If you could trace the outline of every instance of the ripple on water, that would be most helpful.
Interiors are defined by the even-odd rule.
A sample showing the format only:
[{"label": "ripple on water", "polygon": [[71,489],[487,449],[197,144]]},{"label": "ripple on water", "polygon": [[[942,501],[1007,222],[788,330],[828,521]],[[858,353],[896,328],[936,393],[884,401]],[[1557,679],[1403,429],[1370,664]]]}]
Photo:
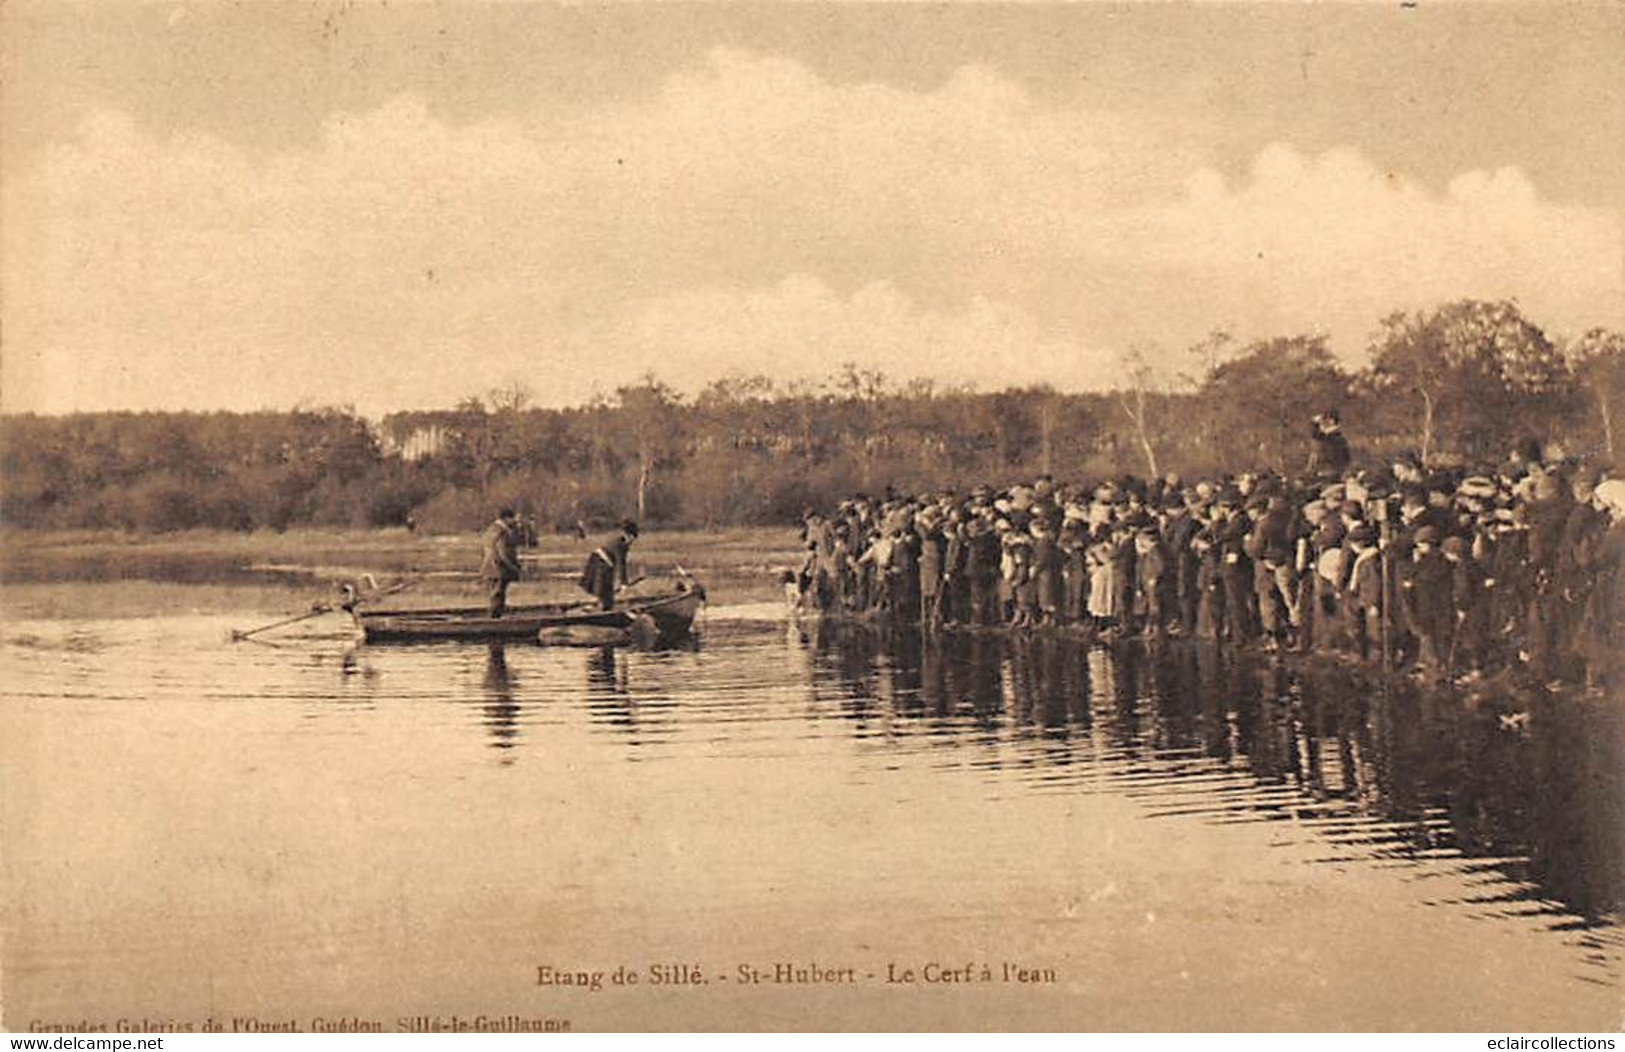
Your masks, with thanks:
[{"label": "ripple on water", "polygon": [[[1271,848],[1312,882],[1322,874],[1387,872],[1413,889],[1416,906],[1561,941],[1572,949],[1576,981],[1619,984],[1625,972],[1619,915],[1625,867],[1621,710],[1582,699],[1468,704],[1357,676],[1349,668],[1289,665],[1185,643],[1089,648],[1077,640],[973,635],[933,643],[916,633],[829,621],[789,625],[754,610],[709,612],[698,648],[660,653],[524,646],[365,647],[321,631],[258,646],[229,643],[230,617],[11,625],[0,653],[8,704],[32,705],[63,741],[127,740],[134,720],[238,751],[251,759],[218,772],[227,793],[246,766],[348,761],[380,787],[455,786],[446,806],[468,808],[509,791],[502,779],[529,765],[603,778],[651,778],[617,771],[795,770],[802,790],[854,797],[881,786],[895,802],[944,793],[987,802],[1098,797],[1127,802],[1144,821],[1220,838],[1234,826],[1268,828]],[[704,798],[693,806],[727,814],[727,800]],[[1531,712],[1528,720],[1502,721],[1508,707]],[[567,779],[546,792],[575,793]],[[1000,831],[1019,847],[1022,829]],[[899,829],[898,851],[913,842]]]}]

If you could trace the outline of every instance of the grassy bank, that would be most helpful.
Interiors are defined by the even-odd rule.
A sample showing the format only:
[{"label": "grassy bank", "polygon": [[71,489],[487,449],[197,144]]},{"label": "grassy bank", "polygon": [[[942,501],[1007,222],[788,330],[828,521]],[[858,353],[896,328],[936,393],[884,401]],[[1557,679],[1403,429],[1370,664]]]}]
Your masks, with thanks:
[{"label": "grassy bank", "polygon": [[[11,531],[0,536],[0,608],[10,618],[109,616],[145,616],[159,612],[288,611],[332,595],[337,582],[368,573],[382,583],[411,578],[413,602],[432,597],[438,601],[479,602],[483,593],[476,577],[481,555],[478,536],[435,536],[395,529],[264,532],[193,531],[165,534],[140,534],[106,531]],[[678,565],[706,584],[716,599],[759,599],[775,592],[774,571],[797,561],[800,547],[791,530],[742,528],[719,531],[652,531],[640,539],[633,553],[633,570],[655,579],[670,577]],[[546,536],[537,547],[521,553],[527,575],[510,593],[514,603],[575,596],[574,579],[590,547],[573,536]]]},{"label": "grassy bank", "polygon": [[312,589],[273,583],[257,585],[219,585],[123,580],[119,581],[6,584],[0,591],[0,616],[7,620],[114,619],[186,614],[261,614],[264,622],[307,609],[313,600]]}]

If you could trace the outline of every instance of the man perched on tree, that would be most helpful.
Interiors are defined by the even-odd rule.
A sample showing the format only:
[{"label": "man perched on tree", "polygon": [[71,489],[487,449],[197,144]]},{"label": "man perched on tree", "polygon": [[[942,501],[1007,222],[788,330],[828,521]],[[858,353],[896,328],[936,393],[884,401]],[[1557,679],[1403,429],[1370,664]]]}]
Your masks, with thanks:
[{"label": "man perched on tree", "polygon": [[1328,410],[1312,418],[1312,448],[1306,471],[1307,475],[1340,478],[1348,467],[1352,459],[1350,447],[1346,437],[1340,430],[1340,419],[1337,410]]}]

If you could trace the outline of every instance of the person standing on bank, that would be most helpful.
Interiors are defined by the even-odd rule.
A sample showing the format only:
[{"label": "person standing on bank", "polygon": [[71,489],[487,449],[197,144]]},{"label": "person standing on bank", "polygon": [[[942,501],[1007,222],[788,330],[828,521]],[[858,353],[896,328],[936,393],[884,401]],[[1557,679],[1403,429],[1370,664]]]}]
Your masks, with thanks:
[{"label": "person standing on bank", "polygon": [[613,608],[617,589],[629,583],[628,558],[630,549],[639,535],[637,522],[627,519],[622,521],[618,535],[592,551],[587,558],[579,583],[580,587],[599,599],[602,609],[608,610]]},{"label": "person standing on bank", "polygon": [[506,608],[506,596],[509,585],[520,578],[520,565],[518,555],[518,519],[516,511],[510,507],[502,507],[496,518],[486,529],[483,535],[483,552],[481,570],[481,579],[488,589],[490,618],[502,618]]}]

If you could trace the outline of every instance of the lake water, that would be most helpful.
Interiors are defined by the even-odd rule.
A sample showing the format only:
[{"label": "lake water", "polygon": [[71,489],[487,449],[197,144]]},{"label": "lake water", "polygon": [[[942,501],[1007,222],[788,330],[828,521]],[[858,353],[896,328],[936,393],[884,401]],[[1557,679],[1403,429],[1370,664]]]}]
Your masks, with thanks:
[{"label": "lake water", "polygon": [[1500,687],[1444,698],[1360,682],[1346,667],[1291,667],[1181,644],[1089,649],[1074,639],[955,636],[946,645],[855,624],[787,623],[771,607],[711,608],[693,648],[660,653],[523,646],[358,647],[328,619],[252,644],[227,641],[256,615],[6,622],[0,670],[6,893],[4,992],[7,1025],[298,1027],[360,1021],[387,1029],[433,1026],[908,1028],[1600,1030],[1625,1022],[1625,944],[1617,923],[1625,865],[1625,722],[1617,702],[1557,695],[1526,703]]}]

